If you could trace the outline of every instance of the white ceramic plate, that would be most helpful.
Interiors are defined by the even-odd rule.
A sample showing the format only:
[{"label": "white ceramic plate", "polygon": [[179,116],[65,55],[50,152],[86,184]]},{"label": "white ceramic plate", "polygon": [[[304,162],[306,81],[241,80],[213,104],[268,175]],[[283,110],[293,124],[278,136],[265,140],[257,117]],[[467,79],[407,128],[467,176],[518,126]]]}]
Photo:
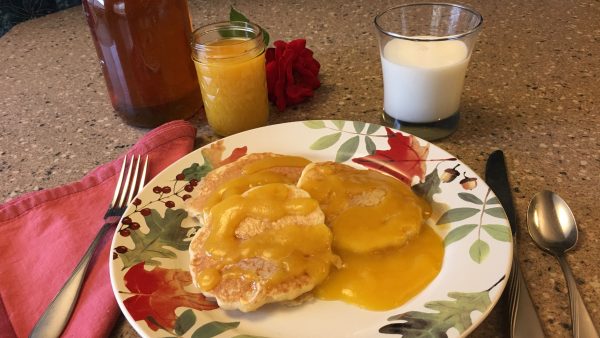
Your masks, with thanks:
[{"label": "white ceramic plate", "polygon": [[[416,337],[427,331],[433,335],[466,336],[484,319],[498,300],[507,281],[512,257],[512,237],[503,208],[484,181],[465,165],[443,150],[419,138],[377,125],[360,122],[317,120],[273,125],[230,136],[192,152],[169,167],[149,182],[135,202],[128,207],[113,240],[110,267],[113,290],[122,311],[139,334],[149,337],[185,336],[190,337],[284,338],[349,337],[387,337],[391,334],[406,337]],[[248,153],[264,151],[302,156],[314,161],[332,161],[345,162],[359,168],[379,169],[410,182],[414,190],[432,202],[434,212],[428,223],[445,241],[445,253],[442,268],[439,274],[424,290],[402,306],[389,311],[370,311],[338,301],[317,301],[295,307],[270,305],[248,314],[235,311],[223,311],[202,297],[192,285],[188,270],[188,245],[198,226],[183,209],[183,199],[194,194],[194,183],[215,167]]]}]

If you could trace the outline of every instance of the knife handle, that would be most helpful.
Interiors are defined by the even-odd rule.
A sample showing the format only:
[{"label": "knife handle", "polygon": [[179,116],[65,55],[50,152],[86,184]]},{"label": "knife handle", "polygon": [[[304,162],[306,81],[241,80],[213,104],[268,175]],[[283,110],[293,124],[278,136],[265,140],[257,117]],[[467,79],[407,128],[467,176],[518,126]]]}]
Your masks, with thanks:
[{"label": "knife handle", "polygon": [[515,251],[512,264],[512,272],[509,278],[509,290],[510,328],[510,338],[544,338],[543,330],[523,276],[518,262],[518,258]]}]

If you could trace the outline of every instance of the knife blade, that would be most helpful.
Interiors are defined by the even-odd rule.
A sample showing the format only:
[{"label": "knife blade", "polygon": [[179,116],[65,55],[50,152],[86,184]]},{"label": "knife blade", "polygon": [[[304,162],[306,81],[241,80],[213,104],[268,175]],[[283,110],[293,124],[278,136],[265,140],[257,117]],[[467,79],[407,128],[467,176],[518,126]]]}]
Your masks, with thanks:
[{"label": "knife blade", "polygon": [[513,338],[531,338],[544,337],[543,330],[532,300],[525,280],[520,268],[518,257],[517,239],[518,233],[518,223],[507,173],[507,169],[503,152],[499,149],[490,154],[486,164],[485,181],[499,200],[506,213],[508,221],[510,225],[513,236],[513,257],[512,268],[508,283],[509,286],[508,295],[510,322],[509,334]]}]

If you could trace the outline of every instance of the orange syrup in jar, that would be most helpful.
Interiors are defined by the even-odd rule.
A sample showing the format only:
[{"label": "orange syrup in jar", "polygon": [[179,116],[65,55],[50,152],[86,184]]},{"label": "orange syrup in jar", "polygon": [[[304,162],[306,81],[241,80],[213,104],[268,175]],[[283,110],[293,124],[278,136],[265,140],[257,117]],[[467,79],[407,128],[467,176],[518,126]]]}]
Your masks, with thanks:
[{"label": "orange syrup in jar", "polygon": [[201,108],[202,104],[200,91],[193,62],[190,57],[191,49],[189,42],[191,35],[191,26],[187,0],[84,0],[83,5],[113,107],[128,124],[141,127],[154,127],[171,120],[189,118]]},{"label": "orange syrup in jar", "polygon": [[260,27],[249,23],[235,22],[210,25],[200,28],[194,32],[193,43],[193,57],[197,72],[208,123],[217,134],[225,136],[265,125],[268,121],[269,113],[265,63],[265,48]]}]

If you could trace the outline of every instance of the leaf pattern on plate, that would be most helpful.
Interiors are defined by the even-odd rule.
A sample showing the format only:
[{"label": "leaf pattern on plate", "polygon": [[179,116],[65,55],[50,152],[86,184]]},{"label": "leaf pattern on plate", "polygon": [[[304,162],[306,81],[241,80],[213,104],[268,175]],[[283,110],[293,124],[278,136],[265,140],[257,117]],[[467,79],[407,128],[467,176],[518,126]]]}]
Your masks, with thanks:
[{"label": "leaf pattern on plate", "polygon": [[490,246],[485,240],[481,239],[481,230],[483,229],[492,239],[503,242],[511,242],[512,238],[509,226],[498,224],[483,224],[483,218],[484,214],[505,220],[507,219],[504,210],[500,207],[488,207],[500,203],[496,197],[488,198],[492,190],[488,188],[485,196],[483,200],[471,193],[462,192],[458,193],[458,197],[462,200],[471,204],[475,205],[475,207],[462,207],[450,209],[440,216],[436,223],[438,225],[460,222],[479,214],[479,220],[477,224],[464,224],[456,227],[446,234],[444,239],[445,247],[464,238],[477,228],[477,237],[471,245],[469,249],[469,255],[474,262],[480,264],[488,257],[490,250]]},{"label": "leaf pattern on plate", "polygon": [[[338,144],[344,134],[355,134],[348,139],[342,142],[336,153],[335,162],[345,162],[353,158],[359,148],[361,137],[364,139],[364,145],[367,153],[372,156],[376,151],[376,145],[371,137],[387,137],[384,135],[371,135],[382,127],[374,124],[369,124],[359,121],[352,121],[352,127],[353,131],[348,131],[344,130],[347,121],[337,120],[324,121],[322,120],[303,121],[303,124],[307,127],[313,129],[329,129],[334,132],[320,137],[310,144],[309,149],[314,150],[324,150]],[[325,123],[330,122],[333,126],[329,126]],[[362,132],[368,124],[366,132]]]},{"label": "leaf pattern on plate", "polygon": [[187,216],[187,212],[182,209],[166,209],[164,217],[161,217],[157,210],[152,209],[149,216],[145,216],[145,222],[149,229],[149,233],[143,233],[139,231],[132,231],[130,237],[134,244],[134,248],[128,248],[126,252],[119,254],[124,264],[124,269],[139,263],[144,262],[149,265],[154,265],[158,266],[162,263],[154,258],[175,258],[176,254],[171,248],[182,251],[188,250],[189,242],[183,240],[189,239],[189,229],[181,227],[181,223]]},{"label": "leaf pattern on plate", "polygon": [[[190,239],[199,228],[185,218],[180,221],[183,202],[198,183],[210,171],[235,160],[248,152],[248,147],[239,144],[249,144],[253,151],[270,151],[268,146],[254,144],[251,139],[241,142],[226,138],[203,147],[178,165],[173,177],[160,177],[159,187],[147,187],[129,210],[119,229],[130,233],[116,238],[113,256],[118,259],[112,267],[122,302],[127,302],[125,309],[140,323],[138,329],[153,337],[208,337],[263,338],[269,329],[256,331],[258,335],[253,335],[243,329],[245,321],[241,317],[224,315],[220,310],[217,317],[199,311],[218,307],[213,303],[199,299],[192,286],[186,263],[181,263]],[[305,153],[307,148],[314,152],[314,156],[342,162],[352,160],[374,170],[378,164],[365,165],[359,161],[369,157],[379,157],[391,172],[402,177],[412,177],[412,190],[432,204],[431,224],[450,221],[452,228],[439,227],[447,232],[444,238],[445,247],[459,248],[464,254],[457,258],[470,266],[497,261],[496,252],[507,248],[497,243],[510,242],[511,233],[497,198],[477,187],[477,181],[459,183],[459,175],[469,179],[469,169],[449,173],[441,166],[451,162],[449,169],[456,169],[462,164],[455,158],[442,158],[448,155],[426,142],[379,125],[356,121],[329,121],[317,120],[298,123],[289,132],[298,131],[301,136],[292,146],[291,153]],[[443,294],[447,294],[452,300],[439,300],[428,296],[419,305],[438,312],[407,311],[399,321],[386,326],[386,330],[397,330],[383,333],[401,333],[408,337],[421,337],[435,331],[441,338],[447,334],[442,328],[450,324],[458,330],[470,328],[480,320],[470,321],[463,312],[473,308],[490,309],[489,292],[469,292],[468,288],[462,292],[448,292],[457,288],[445,284]],[[164,233],[168,245],[159,246],[158,250],[139,250],[143,254],[136,259],[136,236],[146,236],[167,223],[173,224],[173,229]],[[142,290],[148,281],[159,284],[153,290]],[[132,284],[136,272],[147,274]],[[376,332],[370,331],[364,336],[375,336]],[[178,293],[190,293],[189,298]],[[186,304],[195,300],[200,304]],[[429,163],[438,163],[432,168]],[[145,245],[139,240],[140,248]]]},{"label": "leaf pattern on plate", "polygon": [[196,321],[196,317],[192,309],[186,309],[181,315],[177,317],[174,327],[174,333],[178,336],[184,335],[189,329],[195,325]]},{"label": "leaf pattern on plate", "polygon": [[408,184],[412,183],[413,177],[417,177],[421,183],[425,180],[426,167],[425,163],[429,153],[429,144],[421,145],[415,136],[409,135],[405,135],[400,132],[395,132],[388,128],[385,128],[386,132],[387,141],[390,148],[386,150],[375,150],[374,154],[352,159],[353,161],[366,167],[380,171],[391,175]]},{"label": "leaf pattern on plate", "polygon": [[200,293],[192,293],[185,290],[192,282],[189,272],[177,269],[166,269],[159,267],[155,267],[151,270],[146,270],[143,263],[138,263],[130,268],[124,275],[125,286],[129,292],[120,292],[133,296],[124,299],[123,303],[134,320],[144,320],[151,329],[155,331],[162,329],[170,332],[174,330],[177,320],[175,309],[179,307],[186,307],[198,310],[211,310],[217,308],[216,303],[209,301]]},{"label": "leaf pattern on plate", "polygon": [[229,330],[237,328],[241,322],[227,322],[229,323],[223,322],[214,321],[203,325],[199,328],[193,333],[192,338],[210,338],[218,335]]},{"label": "leaf pattern on plate", "polygon": [[335,161],[340,163],[347,161],[352,158],[358,148],[359,143],[360,141],[359,136],[354,136],[344,142],[337,151]]},{"label": "leaf pattern on plate", "polygon": [[341,132],[334,132],[336,133],[326,135],[318,139],[312,144],[308,147],[312,150],[321,150],[326,149],[332,146],[339,141],[340,138],[342,134]]},{"label": "leaf pattern on plate", "polygon": [[473,292],[469,293],[461,292],[449,292],[448,296],[452,300],[440,300],[427,302],[424,306],[434,312],[411,311],[396,315],[387,319],[390,321],[402,321],[404,322],[389,324],[384,326],[379,329],[379,333],[390,334],[401,334],[403,338],[444,337],[448,337],[447,332],[450,328],[454,328],[460,333],[465,332],[468,328],[472,326],[471,314],[474,310],[483,313],[491,306],[490,291],[504,279],[504,275],[502,278],[488,289],[480,292]]}]

